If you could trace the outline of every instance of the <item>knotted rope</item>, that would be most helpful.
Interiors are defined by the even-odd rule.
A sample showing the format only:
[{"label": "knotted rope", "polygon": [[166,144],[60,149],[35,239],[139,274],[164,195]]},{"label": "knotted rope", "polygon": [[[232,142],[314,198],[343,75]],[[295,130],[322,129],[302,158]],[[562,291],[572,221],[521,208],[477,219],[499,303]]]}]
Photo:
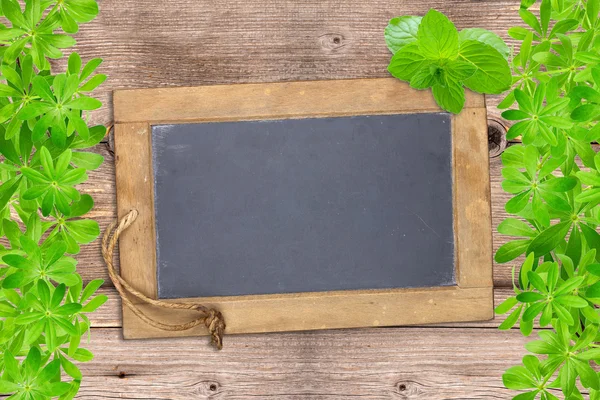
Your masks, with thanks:
[{"label": "knotted rope", "polygon": [[[186,303],[177,303],[158,300],[147,297],[127,283],[117,272],[113,262],[113,258],[114,250],[118,242],[119,236],[134,222],[138,215],[138,211],[134,209],[128,213],[119,221],[118,225],[114,222],[110,225],[104,234],[102,244],[102,249],[103,257],[108,269],[109,276],[120,295],[125,305],[138,317],[146,323],[161,330],[172,331],[182,331],[187,330],[202,324],[206,326],[211,336],[211,342],[218,350],[222,349],[222,343],[224,331],[226,326],[222,315],[218,310],[198,304]],[[182,324],[166,324],[156,320],[148,316],[129,299],[127,293],[146,303],[151,305],[169,309],[180,309],[191,310],[199,312],[200,316],[189,322]]]}]

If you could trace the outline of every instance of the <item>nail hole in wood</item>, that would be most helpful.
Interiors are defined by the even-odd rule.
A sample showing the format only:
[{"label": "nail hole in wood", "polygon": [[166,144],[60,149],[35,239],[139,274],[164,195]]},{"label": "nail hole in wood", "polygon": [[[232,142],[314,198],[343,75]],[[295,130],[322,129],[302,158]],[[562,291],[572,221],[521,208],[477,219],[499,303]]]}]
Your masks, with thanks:
[{"label": "nail hole in wood", "polygon": [[402,391],[406,391],[407,388],[405,384],[400,384],[398,387],[399,391],[404,392]]},{"label": "nail hole in wood", "polygon": [[213,383],[214,384],[210,384],[209,389],[209,390],[213,392],[217,391],[217,385]]},{"label": "nail hole in wood", "polygon": [[126,373],[122,371],[120,371],[118,375],[118,376],[120,379],[124,379],[126,377]]},{"label": "nail hole in wood", "polygon": [[491,158],[499,156],[506,149],[507,145],[506,134],[507,130],[506,130],[505,126],[498,121],[494,119],[488,119],[488,141],[489,155]]},{"label": "nail hole in wood", "polygon": [[335,44],[339,44],[340,43],[340,39],[339,37],[335,37],[333,40],[333,41]]}]

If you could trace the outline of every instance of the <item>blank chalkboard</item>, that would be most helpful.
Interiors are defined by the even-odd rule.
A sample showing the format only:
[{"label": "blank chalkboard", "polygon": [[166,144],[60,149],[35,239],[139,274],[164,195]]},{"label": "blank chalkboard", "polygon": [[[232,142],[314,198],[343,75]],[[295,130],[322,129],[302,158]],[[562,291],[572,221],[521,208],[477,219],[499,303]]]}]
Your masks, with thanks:
[{"label": "blank chalkboard", "polygon": [[[114,94],[116,195],[120,229],[125,229],[119,237],[120,274],[139,304],[123,302],[123,334],[125,338],[169,337],[208,334],[218,314],[225,320],[227,333],[251,333],[486,320],[493,317],[492,239],[486,111],[484,96],[466,91],[464,110],[458,115],[442,113],[429,91],[418,91],[397,80],[388,78],[244,84],[172,88],[117,90]],[[172,329],[185,323],[186,330]]]},{"label": "blank chalkboard", "polygon": [[155,125],[152,129],[158,292],[159,298],[171,298],[437,286],[454,285],[454,253],[450,116],[442,113],[389,115],[187,124]]}]

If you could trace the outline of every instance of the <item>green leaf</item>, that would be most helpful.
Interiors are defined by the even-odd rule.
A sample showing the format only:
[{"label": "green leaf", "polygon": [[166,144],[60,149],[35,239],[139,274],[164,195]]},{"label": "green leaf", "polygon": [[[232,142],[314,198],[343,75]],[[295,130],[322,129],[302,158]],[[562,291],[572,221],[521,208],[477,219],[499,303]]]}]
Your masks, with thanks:
[{"label": "green leaf", "polygon": [[577,358],[588,361],[591,360],[600,360],[600,348],[594,348],[577,354]]},{"label": "green leaf", "polygon": [[79,243],[89,243],[94,240],[99,236],[100,232],[99,226],[97,222],[93,220],[89,219],[81,219],[79,220],[70,220],[65,223],[70,235]]},{"label": "green leaf", "polygon": [[444,71],[457,82],[460,82],[470,77],[475,73],[476,69],[471,63],[456,60],[450,62],[444,66]]},{"label": "green leaf", "polygon": [[17,1],[13,0],[1,0],[2,10],[4,14],[13,25],[17,27],[26,29],[31,28],[24,18],[23,14],[19,5]]},{"label": "green leaf", "polygon": [[588,289],[586,291],[586,297],[593,298],[600,298],[600,282],[598,282],[588,287]]},{"label": "green leaf", "polygon": [[528,389],[535,388],[536,384],[528,370],[522,366],[517,366],[509,368],[502,376],[503,383],[508,389],[519,390],[523,390]]},{"label": "green leaf", "polygon": [[495,313],[498,314],[504,314],[511,310],[514,306],[518,304],[517,298],[515,297],[509,297],[499,305],[495,307]]},{"label": "green leaf", "polygon": [[578,195],[575,198],[576,201],[582,203],[587,202],[591,203],[596,204],[600,202],[600,188],[596,188],[592,189],[588,189],[583,191]]},{"label": "green leaf", "polygon": [[[105,295],[99,295],[94,298],[89,302],[82,308],[81,312],[86,313],[94,312],[108,300],[108,297]],[[586,304],[587,306],[587,301]]]},{"label": "green leaf", "polygon": [[92,280],[85,288],[82,292],[80,302],[84,302],[96,292],[98,288],[100,288],[104,281],[100,279],[95,279],[97,280]]},{"label": "green leaf", "polygon": [[107,76],[103,74],[98,74],[93,77],[84,84],[79,89],[80,92],[89,92],[94,90],[100,85],[107,79]]},{"label": "green leaf", "polygon": [[82,378],[82,374],[78,367],[67,359],[66,357],[62,356],[60,358],[60,362],[63,369],[68,375],[77,380],[81,380]]},{"label": "green leaf", "polygon": [[595,172],[578,171],[576,174],[577,178],[585,185],[594,186],[600,186],[600,174],[594,171]]},{"label": "green leaf", "polygon": [[540,257],[548,253],[557,247],[565,237],[571,227],[572,221],[565,221],[549,227],[532,240],[526,252],[534,252],[536,257]]},{"label": "green leaf", "polygon": [[561,388],[565,396],[569,396],[574,392],[577,374],[571,360],[567,359],[561,371],[561,381],[560,379]]},{"label": "green leaf", "polygon": [[569,295],[562,295],[564,296],[559,296],[555,298],[555,301],[563,305],[568,307],[581,308],[588,306],[588,302],[581,298],[581,297]]},{"label": "green leaf", "polygon": [[571,90],[571,94],[581,99],[585,99],[595,103],[600,103],[600,93],[590,87],[586,86],[576,86]]},{"label": "green leaf", "polygon": [[77,52],[72,52],[69,57],[68,60],[68,69],[67,69],[69,74],[74,74],[78,75],[80,71],[82,63],[81,58]]},{"label": "green leaf", "polygon": [[524,253],[528,248],[530,246],[531,240],[515,240],[506,243],[499,248],[495,255],[495,261],[499,263],[505,263],[514,259],[518,257]]},{"label": "green leaf", "polygon": [[406,45],[415,42],[417,38],[418,27],[421,22],[422,18],[415,16],[404,16],[391,19],[384,32],[385,40],[389,50],[394,54]]},{"label": "green leaf", "polygon": [[47,80],[42,76],[37,75],[33,79],[33,88],[36,94],[46,101],[53,104],[56,100],[54,95]]},{"label": "green leaf", "polygon": [[443,14],[438,11],[431,9],[423,18],[418,28],[417,37],[417,41],[420,52],[427,58],[434,60],[448,59],[453,60],[458,56],[458,33],[453,23]]},{"label": "green leaf", "polygon": [[12,380],[19,381],[21,380],[21,374],[18,362],[10,351],[6,350],[4,352],[4,370]]},{"label": "green leaf", "polygon": [[0,394],[10,394],[19,391],[21,388],[21,386],[15,383],[11,382],[7,380],[0,379]]},{"label": "green leaf", "polygon": [[496,49],[491,46],[475,40],[466,40],[460,44],[460,56],[462,60],[472,63],[477,68],[474,74],[463,82],[467,87],[476,92],[492,94],[498,94],[508,89],[512,82],[512,78],[511,71],[507,62],[501,54]]},{"label": "green leaf", "polygon": [[551,7],[551,1],[549,0],[542,0],[540,8],[540,19],[542,31],[544,35],[547,33],[550,19],[552,10]]},{"label": "green leaf", "polygon": [[501,114],[502,118],[506,119],[507,120],[521,120],[530,118],[530,114],[524,111],[518,110],[508,110],[506,111],[505,111]]},{"label": "green leaf", "polygon": [[542,34],[542,30],[538,20],[537,19],[533,13],[525,9],[520,8],[522,9],[519,10],[519,14],[525,23],[531,27],[536,33],[541,34]]},{"label": "green leaf", "polygon": [[21,181],[21,176],[17,176],[12,178],[5,182],[0,186],[0,210],[3,210],[11,199],[18,189]]},{"label": "green leaf", "polygon": [[73,353],[72,358],[80,362],[87,362],[92,360],[93,358],[93,354],[88,350],[81,348],[79,348]]},{"label": "green leaf", "polygon": [[540,52],[533,54],[532,58],[537,62],[544,65],[554,67],[566,67],[566,62],[561,58],[550,52]]},{"label": "green leaf", "polygon": [[87,170],[94,170],[98,168],[104,161],[104,157],[99,154],[95,153],[87,152],[73,152],[72,157],[72,163],[79,167],[83,168]]},{"label": "green leaf", "polygon": [[516,236],[521,237],[535,237],[536,233],[528,224],[520,220],[513,218],[507,218],[499,224],[497,229],[499,233],[506,235]]},{"label": "green leaf", "polygon": [[571,114],[571,118],[576,121],[583,122],[593,119],[600,115],[600,105],[592,104],[584,104],[574,109]]},{"label": "green leaf", "polygon": [[[98,58],[94,58],[87,63],[82,70],[80,76],[80,80],[83,81],[95,71],[98,66],[102,63],[102,59]],[[95,3],[95,1],[93,0],[89,0],[91,1]]]},{"label": "green leaf", "polygon": [[531,191],[527,190],[509,200],[505,205],[505,209],[508,213],[512,214],[516,214],[523,210],[527,205],[531,196]]},{"label": "green leaf", "polygon": [[518,320],[522,310],[523,306],[519,305],[500,325],[498,328],[500,330],[506,330],[510,329],[515,325]]},{"label": "green leaf", "polygon": [[510,52],[509,48],[502,39],[495,33],[485,29],[477,28],[468,28],[460,31],[459,34],[459,41],[463,42],[467,40],[475,40],[483,43],[492,47],[498,51],[505,59],[508,59]]},{"label": "green leaf", "polygon": [[388,69],[391,75],[401,80],[410,81],[412,77],[415,73],[431,63],[431,61],[426,59],[420,52],[416,42],[405,46],[399,51],[395,53],[390,62]]},{"label": "green leaf", "polygon": [[435,82],[435,77],[431,74],[431,70],[428,65],[422,69],[418,71],[413,76],[410,81],[410,87],[417,89],[425,89],[431,87]]},{"label": "green leaf", "polygon": [[529,280],[528,276],[529,272],[533,270],[533,267],[535,259],[533,253],[529,253],[526,258],[520,269],[519,274],[519,278],[520,286],[522,290],[527,290],[529,286]]},{"label": "green leaf", "polygon": [[523,292],[517,295],[517,300],[524,303],[529,303],[536,302],[542,300],[546,298],[545,296],[539,293],[535,292]]},{"label": "green leaf", "polygon": [[529,271],[527,274],[528,279],[532,286],[540,292],[545,294],[549,293],[545,283],[538,273],[535,271]]},{"label": "green leaf", "polygon": [[538,302],[538,303],[531,304],[525,311],[523,314],[522,319],[523,321],[530,322],[534,320],[544,309],[546,306],[546,304],[542,302]]},{"label": "green leaf", "polygon": [[93,110],[101,107],[102,103],[96,99],[84,96],[75,99],[65,104],[65,107],[78,110]]},{"label": "green leaf", "polygon": [[433,95],[438,105],[445,110],[457,114],[461,111],[464,106],[465,100],[465,94],[464,89],[461,84],[451,79],[447,79],[447,85],[443,86],[439,84],[433,85]]},{"label": "green leaf", "polygon": [[540,182],[540,187],[547,191],[558,192],[566,192],[571,190],[578,184],[577,179],[570,177],[563,177],[559,178],[549,179],[541,183]]}]

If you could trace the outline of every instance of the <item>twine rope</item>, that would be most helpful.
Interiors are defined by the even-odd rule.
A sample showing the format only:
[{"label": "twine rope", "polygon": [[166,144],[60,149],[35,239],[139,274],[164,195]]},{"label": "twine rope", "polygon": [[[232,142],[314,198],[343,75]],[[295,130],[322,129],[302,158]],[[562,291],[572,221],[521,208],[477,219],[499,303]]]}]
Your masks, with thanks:
[{"label": "twine rope", "polygon": [[[102,253],[109,272],[109,276],[120,295],[124,304],[138,317],[146,323],[161,330],[170,331],[183,331],[204,324],[210,333],[212,343],[218,350],[222,349],[223,334],[226,326],[222,314],[217,310],[200,304],[168,302],[150,298],[134,288],[118,274],[113,262],[114,256],[114,250],[117,245],[119,237],[136,219],[139,211],[132,209],[117,223],[113,222],[104,233],[102,244]],[[150,305],[168,309],[182,309],[195,311],[201,314],[192,321],[181,324],[165,324],[147,315],[131,301],[128,294]]]}]

